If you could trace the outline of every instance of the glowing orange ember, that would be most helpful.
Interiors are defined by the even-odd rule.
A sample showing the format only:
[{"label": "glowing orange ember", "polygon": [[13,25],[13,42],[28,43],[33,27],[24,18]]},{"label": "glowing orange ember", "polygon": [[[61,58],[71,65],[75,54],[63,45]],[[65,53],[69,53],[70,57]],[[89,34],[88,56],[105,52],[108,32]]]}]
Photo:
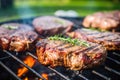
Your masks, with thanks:
[{"label": "glowing orange ember", "polygon": [[28,80],[28,77],[26,77],[22,80]]},{"label": "glowing orange ember", "polygon": [[[30,56],[27,56],[23,62],[29,66],[30,67],[32,67],[34,65],[35,61],[35,59]],[[17,76],[21,77],[22,75],[28,71],[29,70],[25,67],[23,67],[19,69],[18,68],[18,72]],[[25,78],[25,80],[28,80],[28,78]]]},{"label": "glowing orange ember", "polygon": [[[42,73],[42,77],[46,79],[46,80],[50,80],[48,78],[48,74],[46,73]],[[41,80],[43,79],[38,79]]]}]

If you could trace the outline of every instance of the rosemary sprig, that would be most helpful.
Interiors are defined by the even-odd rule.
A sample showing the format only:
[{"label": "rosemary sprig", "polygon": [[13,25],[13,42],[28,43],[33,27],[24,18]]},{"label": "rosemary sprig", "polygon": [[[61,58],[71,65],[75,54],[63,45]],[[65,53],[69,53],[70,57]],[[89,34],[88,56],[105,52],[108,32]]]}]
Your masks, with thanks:
[{"label": "rosemary sprig", "polygon": [[80,45],[89,47],[89,44],[85,41],[77,39],[73,39],[69,37],[67,37],[60,35],[57,35],[53,36],[47,38],[50,40],[59,40],[67,42],[72,44],[73,45]]}]

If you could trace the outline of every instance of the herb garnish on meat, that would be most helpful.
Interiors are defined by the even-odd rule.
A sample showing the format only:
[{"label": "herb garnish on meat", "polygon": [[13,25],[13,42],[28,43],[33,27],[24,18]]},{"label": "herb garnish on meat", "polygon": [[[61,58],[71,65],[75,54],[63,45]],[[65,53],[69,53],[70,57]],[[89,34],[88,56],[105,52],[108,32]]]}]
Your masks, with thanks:
[{"label": "herb garnish on meat", "polygon": [[89,44],[85,41],[77,39],[72,39],[72,38],[59,35],[54,35],[56,36],[52,36],[47,39],[52,40],[59,40],[67,42],[72,44],[73,45],[80,45],[89,47]]}]

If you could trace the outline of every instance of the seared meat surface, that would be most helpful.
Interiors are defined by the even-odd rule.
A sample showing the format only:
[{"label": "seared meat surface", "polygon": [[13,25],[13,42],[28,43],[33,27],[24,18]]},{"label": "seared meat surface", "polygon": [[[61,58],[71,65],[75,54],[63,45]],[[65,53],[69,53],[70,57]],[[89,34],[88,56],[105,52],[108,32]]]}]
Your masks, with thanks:
[{"label": "seared meat surface", "polygon": [[98,12],[91,15],[86,16],[83,21],[83,23],[82,23],[84,27],[91,27],[101,29],[103,31],[109,30],[110,31],[119,31],[120,29],[120,11],[115,11],[111,12]]},{"label": "seared meat surface", "polygon": [[70,43],[65,42],[61,40],[56,40],[44,39],[39,41],[38,41],[36,45],[36,50],[39,62],[44,65],[49,65],[53,67],[58,66],[63,66],[68,68],[72,70],[79,70],[92,67],[98,65],[99,65],[104,62],[104,61],[106,57],[106,50],[100,45],[93,43],[87,42],[89,45],[89,47],[84,45],[73,45]]},{"label": "seared meat surface", "polygon": [[105,32],[101,32],[96,30],[86,29],[78,29],[70,33],[68,33],[66,34],[74,38],[84,39],[85,40],[96,43],[103,45],[107,50],[120,50],[120,33]]},{"label": "seared meat surface", "polygon": [[33,24],[35,28],[38,33],[44,36],[48,36],[57,34],[62,33],[60,34],[65,33],[69,31],[70,31],[73,25],[74,24],[70,21],[60,18],[52,16],[44,16],[36,18],[33,20]]},{"label": "seared meat surface", "polygon": [[4,24],[0,26],[0,31],[1,29],[0,34],[0,48],[2,49],[14,51],[20,52],[18,51],[24,51],[28,49],[29,49],[29,45],[31,44],[37,39],[38,35],[34,32],[32,27],[28,25],[23,24],[11,23],[6,23],[8,24]]}]

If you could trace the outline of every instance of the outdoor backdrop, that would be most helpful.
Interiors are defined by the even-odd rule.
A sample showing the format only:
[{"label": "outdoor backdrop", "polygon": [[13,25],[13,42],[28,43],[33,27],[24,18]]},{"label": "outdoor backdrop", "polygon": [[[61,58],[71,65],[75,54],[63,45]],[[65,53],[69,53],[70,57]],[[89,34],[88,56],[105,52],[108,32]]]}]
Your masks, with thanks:
[{"label": "outdoor backdrop", "polygon": [[[5,0],[8,1],[6,5],[7,7],[3,8],[5,7],[0,7],[0,22],[10,20],[22,18],[34,17],[38,16],[47,15],[54,15],[54,12],[57,10],[72,10],[76,11],[79,15],[81,17],[85,16],[89,14],[93,13],[97,11],[107,11],[116,10],[120,10],[120,1],[118,0],[11,0],[12,2],[12,6],[9,6],[9,4],[11,4],[10,0]],[[0,6],[3,4],[2,0],[0,0],[1,1]]]}]

